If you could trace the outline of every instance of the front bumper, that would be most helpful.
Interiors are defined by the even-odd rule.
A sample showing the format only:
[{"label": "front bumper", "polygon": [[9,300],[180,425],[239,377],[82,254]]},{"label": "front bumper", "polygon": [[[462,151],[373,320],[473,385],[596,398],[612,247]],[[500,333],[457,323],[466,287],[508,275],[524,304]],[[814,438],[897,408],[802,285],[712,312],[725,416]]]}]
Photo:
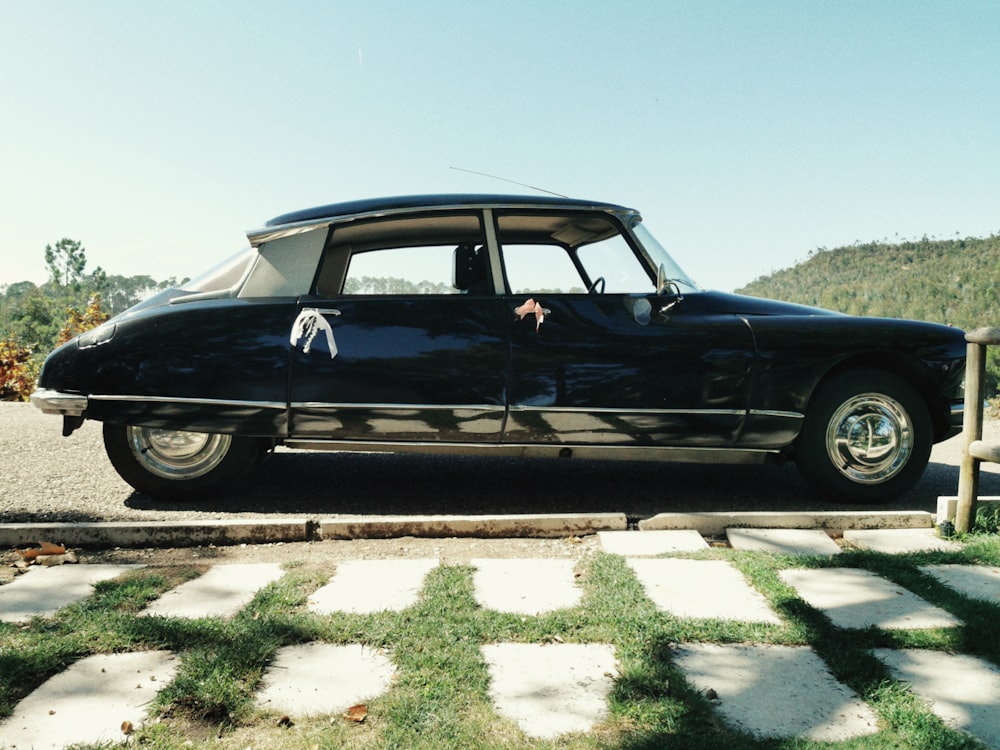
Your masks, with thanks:
[{"label": "front bumper", "polygon": [[73,417],[81,417],[88,406],[88,399],[86,395],[59,392],[47,389],[40,389],[31,394],[30,402],[44,413]]},{"label": "front bumper", "polygon": [[944,438],[949,438],[961,433],[964,425],[964,417],[965,407],[964,400],[952,400],[949,412],[949,429]]}]

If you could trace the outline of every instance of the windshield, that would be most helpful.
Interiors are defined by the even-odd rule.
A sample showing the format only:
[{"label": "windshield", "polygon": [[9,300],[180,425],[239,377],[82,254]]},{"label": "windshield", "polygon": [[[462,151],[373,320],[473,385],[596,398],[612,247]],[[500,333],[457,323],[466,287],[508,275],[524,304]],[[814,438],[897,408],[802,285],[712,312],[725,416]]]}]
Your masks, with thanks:
[{"label": "windshield", "polygon": [[642,246],[650,261],[655,268],[664,267],[666,279],[673,281],[687,289],[683,291],[701,291],[700,287],[694,282],[687,275],[643,224],[636,222],[631,228],[633,233]]},{"label": "windshield", "polygon": [[251,262],[257,255],[257,249],[248,247],[230,257],[183,285],[181,289],[187,292],[208,293],[228,290],[235,286],[244,276]]}]

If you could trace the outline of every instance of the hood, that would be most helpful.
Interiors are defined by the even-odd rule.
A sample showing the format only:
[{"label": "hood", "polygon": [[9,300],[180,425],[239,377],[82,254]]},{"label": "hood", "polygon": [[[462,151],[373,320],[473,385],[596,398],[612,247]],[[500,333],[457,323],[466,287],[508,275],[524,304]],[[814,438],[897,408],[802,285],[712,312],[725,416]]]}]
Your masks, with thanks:
[{"label": "hood", "polygon": [[684,304],[695,308],[702,313],[757,315],[810,316],[843,316],[844,314],[816,307],[756,297],[712,291],[708,291],[686,296]]}]

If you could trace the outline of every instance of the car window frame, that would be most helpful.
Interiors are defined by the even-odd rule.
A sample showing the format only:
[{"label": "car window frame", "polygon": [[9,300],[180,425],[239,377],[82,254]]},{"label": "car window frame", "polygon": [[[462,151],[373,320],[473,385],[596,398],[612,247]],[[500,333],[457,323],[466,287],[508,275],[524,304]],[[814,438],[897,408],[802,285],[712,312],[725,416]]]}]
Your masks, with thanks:
[{"label": "car window frame", "polygon": [[[408,296],[454,296],[462,292],[423,295],[407,293],[391,294],[349,294],[344,291],[350,272],[351,260],[356,255],[380,251],[440,245],[447,246],[452,242],[414,242],[357,248],[352,243],[338,241],[338,230],[349,228],[354,229],[395,222],[418,222],[423,219],[440,219],[443,223],[450,218],[474,218],[478,228],[474,244],[488,249],[489,243],[484,213],[481,209],[459,208],[445,211],[437,210],[411,211],[380,216],[357,218],[331,225],[317,269],[311,291],[314,296],[324,298],[378,298]],[[493,276],[493,253],[487,249],[488,277]],[[468,242],[468,238],[455,237],[455,246]],[[368,242],[378,242],[376,232]],[[330,291],[330,287],[336,287],[336,291]]]},{"label": "car window frame", "polygon": [[[636,262],[646,275],[650,284],[650,293],[655,292],[656,272],[649,267],[649,259],[640,247],[629,228],[614,214],[602,211],[570,210],[555,210],[548,208],[533,209],[521,207],[498,208],[491,211],[497,253],[501,271],[504,295],[513,296],[522,293],[513,291],[507,271],[500,221],[505,217],[514,216],[523,216],[578,217],[582,218],[599,219],[607,223],[630,250]],[[561,295],[586,295],[594,282],[580,258],[578,252],[582,248],[598,243],[603,240],[597,239],[590,242],[583,242],[575,244],[557,241],[531,244],[545,244],[561,248],[566,251],[584,284],[582,292],[557,292]],[[627,294],[642,293],[644,290],[635,290]],[[513,242],[507,244],[529,244]],[[627,292],[614,292],[624,294]]]}]

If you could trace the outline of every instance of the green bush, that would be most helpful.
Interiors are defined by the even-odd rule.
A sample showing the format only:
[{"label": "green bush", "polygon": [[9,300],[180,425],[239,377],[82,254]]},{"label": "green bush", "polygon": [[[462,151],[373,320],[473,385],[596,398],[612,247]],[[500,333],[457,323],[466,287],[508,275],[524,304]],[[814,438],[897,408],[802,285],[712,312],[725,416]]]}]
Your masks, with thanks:
[{"label": "green bush", "polygon": [[15,334],[9,334],[4,338],[0,340],[0,400],[13,401],[26,401],[34,389],[38,374],[39,366],[33,357],[34,353],[31,347],[23,345]]}]

